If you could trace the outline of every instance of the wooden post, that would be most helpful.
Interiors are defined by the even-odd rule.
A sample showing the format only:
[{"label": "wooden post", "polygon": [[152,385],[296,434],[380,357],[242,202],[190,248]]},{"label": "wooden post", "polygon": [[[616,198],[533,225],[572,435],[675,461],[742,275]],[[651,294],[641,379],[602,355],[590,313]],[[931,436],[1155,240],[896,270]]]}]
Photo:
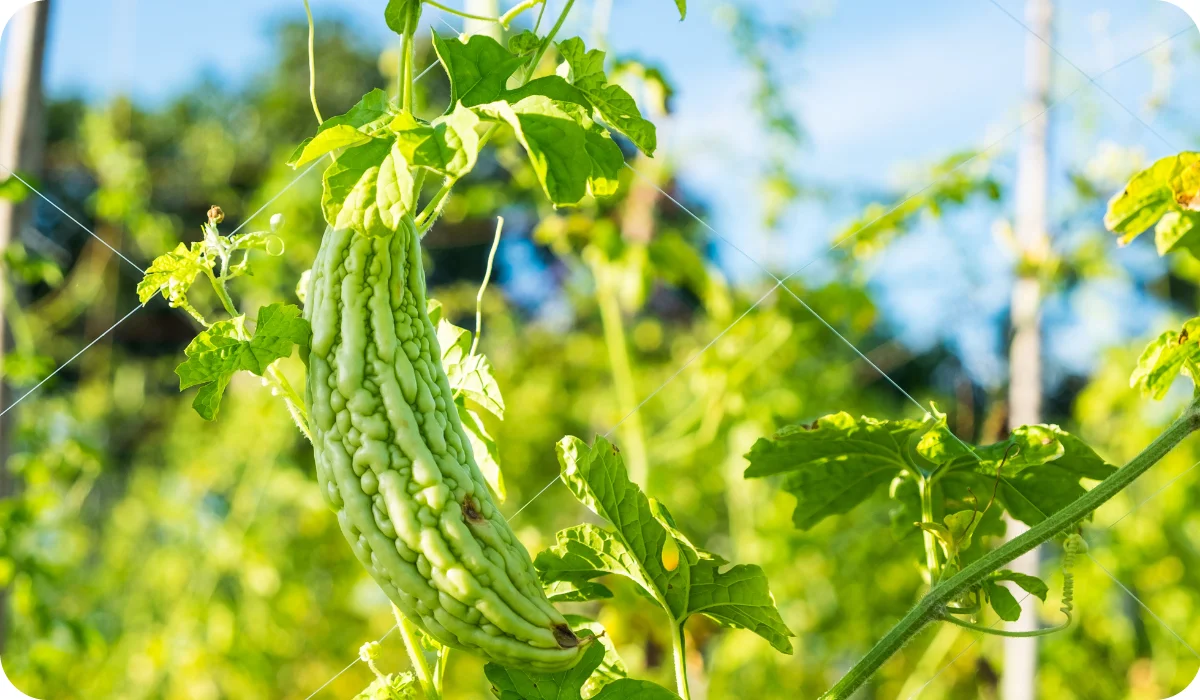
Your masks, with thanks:
[{"label": "wooden post", "polygon": [[[50,0],[41,0],[18,10],[7,26],[8,48],[0,104],[0,178],[11,177],[13,171],[36,172],[40,169],[45,134],[42,116],[42,77]],[[19,205],[0,199],[0,255],[17,236],[32,207],[31,200]],[[13,398],[4,380],[3,361],[8,342],[5,313],[10,288],[6,269],[0,268],[0,323],[0,410],[9,406]],[[10,411],[0,418],[0,499],[11,497],[20,487],[8,470],[9,427],[14,424],[14,412]],[[4,650],[8,627],[8,598],[6,589],[0,589],[0,652]]]},{"label": "wooden post", "polygon": [[[1041,264],[1048,252],[1047,212],[1049,121],[1047,111],[1050,94],[1052,59],[1050,45],[1053,16],[1052,0],[1026,0],[1026,22],[1034,34],[1026,34],[1025,53],[1025,101],[1022,117],[1033,120],[1025,125],[1019,147],[1016,189],[1015,236],[1018,250],[1017,277],[1012,294],[1011,311],[1013,336],[1010,350],[1009,429],[1042,422],[1042,366],[1040,326]],[[1003,700],[1034,700],[1036,691],[1037,638],[1007,638],[1004,643]],[[1026,598],[1020,620],[1007,626],[1013,630],[1034,630],[1038,625],[1033,598]],[[1036,576],[1039,572],[1039,551],[1035,549],[1013,562],[1012,570]],[[1008,517],[1008,539],[1017,537],[1028,529],[1024,524]]]}]

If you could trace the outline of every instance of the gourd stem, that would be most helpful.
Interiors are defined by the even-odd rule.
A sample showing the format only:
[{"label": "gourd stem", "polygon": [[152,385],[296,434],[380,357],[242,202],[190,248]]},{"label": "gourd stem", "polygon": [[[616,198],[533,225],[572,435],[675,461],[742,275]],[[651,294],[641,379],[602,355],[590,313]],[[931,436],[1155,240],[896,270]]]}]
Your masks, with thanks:
[{"label": "gourd stem", "polygon": [[1023,554],[1063,533],[1122,491],[1200,427],[1200,398],[1195,398],[1179,418],[1125,466],[1064,508],[1052,514],[1023,534],[1009,541],[965,567],[957,574],[934,586],[927,595],[834,686],[823,696],[821,700],[845,700],[872,677],[874,673],[928,624],[941,619],[946,605],[952,602],[962,593],[978,585],[988,576]]},{"label": "gourd stem", "polygon": [[671,626],[672,632],[672,642],[678,694],[684,700],[690,700],[690,691],[687,678],[685,644],[682,623],[673,621]]},{"label": "gourd stem", "polygon": [[412,622],[393,605],[393,613],[398,623],[398,627],[415,672],[428,700],[440,700],[440,693],[438,688],[435,684],[435,679],[431,672],[418,636],[418,632]]},{"label": "gourd stem", "polygon": [[309,88],[310,100],[317,120],[319,124],[323,124],[324,120],[318,106],[316,94],[315,61],[315,28],[309,0],[304,0],[304,4],[308,26],[308,56],[309,78]]}]

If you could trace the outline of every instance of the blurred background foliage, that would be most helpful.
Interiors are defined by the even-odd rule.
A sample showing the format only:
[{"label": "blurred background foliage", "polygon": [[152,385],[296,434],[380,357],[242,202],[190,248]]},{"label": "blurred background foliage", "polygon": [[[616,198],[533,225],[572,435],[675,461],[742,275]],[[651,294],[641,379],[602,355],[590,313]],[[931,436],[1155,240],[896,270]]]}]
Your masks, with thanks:
[{"label": "blurred background foliage", "polygon": [[[485,299],[482,348],[492,360],[509,409],[505,422],[489,424],[500,445],[511,514],[558,474],[553,445],[561,436],[613,433],[638,481],[666,503],[698,546],[765,568],[781,613],[797,636],[794,657],[777,655],[764,640],[696,618],[687,627],[690,672],[697,697],[816,697],[905,612],[922,591],[917,530],[896,534],[880,498],[804,533],[791,526],[792,499],[768,482],[742,480],[743,456],[756,437],[839,410],[885,417],[909,416],[913,408],[786,292],[760,277],[732,279],[720,263],[730,246],[656,190],[657,186],[702,217],[706,206],[678,184],[669,153],[654,161],[637,158],[617,199],[556,212],[545,205],[517,145],[498,137],[425,243],[430,286],[456,323],[469,328],[497,213],[507,220],[497,284]],[[278,402],[254,382],[238,380],[229,389],[220,421],[205,424],[178,391],[173,368],[196,329],[188,317],[155,299],[13,410],[7,467],[23,487],[0,503],[0,587],[7,589],[3,668],[19,687],[40,698],[305,698],[353,660],[360,643],[383,635],[393,624],[386,600],[357,564],[318,493],[310,451]],[[235,227],[261,207],[284,216],[285,255],[257,260],[254,275],[236,283],[246,307],[295,298],[295,282],[312,261],[322,229],[318,173],[297,177],[282,162],[311,128],[303,23],[276,24],[274,62],[243,90],[207,80],[158,107],[59,99],[48,104],[44,190],[136,262],[197,237],[209,205],[220,204]],[[914,396],[949,411],[951,426],[966,440],[995,440],[1004,426],[1003,385],[978,381],[946,342],[913,349],[894,337],[871,279],[871,261],[911,233],[973,207],[1004,221],[1011,168],[986,153],[891,212],[903,192],[855,193],[862,211],[829,234],[831,242],[866,227],[821,264],[837,273],[789,278],[786,284]],[[17,397],[136,306],[137,272],[46,204],[29,201],[32,223],[5,253],[13,340],[3,377]],[[1134,488],[1100,511],[1088,532],[1096,558],[1196,649],[1200,643],[1200,514],[1194,440],[1176,451]],[[1085,563],[1078,571],[1080,623],[1041,645],[1040,697],[1157,699],[1179,691],[1197,673],[1198,659],[1097,568]],[[1100,223],[1104,200],[1140,162],[1136,152],[1115,147],[1078,166],[1067,219],[1056,235],[1050,294],[1066,305],[1084,285],[1120,278],[1183,315],[1196,312],[1200,264],[1184,262],[1165,270],[1130,269]],[[829,198],[832,185],[792,175],[786,161],[804,148],[804,125],[780,97],[773,46],[801,42],[805,27],[767,22],[748,3],[723,5],[717,15],[755,79],[754,106],[778,156],[758,172],[763,218],[774,227],[797,202]],[[1182,397],[1151,405],[1127,387],[1139,344],[1133,339],[1108,349],[1094,374],[1058,380],[1048,396],[1049,419],[1079,433],[1117,464],[1134,454],[1168,422]],[[994,698],[1000,644],[952,627],[935,627],[893,659],[862,697]],[[317,35],[319,100],[326,114],[340,114],[370,88],[395,84],[395,50],[364,43],[348,25],[324,21]],[[634,675],[671,684],[670,641],[656,609],[619,584],[616,600],[587,610],[599,616]],[[586,515],[559,484],[524,509],[513,526],[534,553]],[[628,60],[617,71],[657,122],[671,123],[671,76]],[[456,653],[447,682],[451,698],[489,698],[479,662]],[[903,183],[915,190],[976,153],[935,154]],[[371,680],[358,664],[317,697],[349,698]],[[422,105],[442,103],[449,89],[436,69],[420,82]],[[1049,551],[1047,619],[1054,619],[1061,580]],[[384,640],[384,671],[407,666],[397,637]],[[1153,503],[1121,517],[1152,494]],[[418,65],[434,60],[424,45]]]}]

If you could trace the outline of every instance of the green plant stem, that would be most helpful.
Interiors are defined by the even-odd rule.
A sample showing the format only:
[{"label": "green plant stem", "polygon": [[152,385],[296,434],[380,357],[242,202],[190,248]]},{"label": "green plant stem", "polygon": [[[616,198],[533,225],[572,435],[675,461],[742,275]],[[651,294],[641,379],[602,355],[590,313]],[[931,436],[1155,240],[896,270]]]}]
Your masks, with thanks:
[{"label": "green plant stem", "polygon": [[875,672],[928,624],[942,618],[945,606],[962,593],[978,585],[988,576],[1023,554],[1065,532],[1130,485],[1188,436],[1200,428],[1200,398],[1196,398],[1171,425],[1129,463],[1082,496],[1027,531],[965,567],[961,572],[937,585],[824,696],[821,700],[841,700],[847,698],[873,676]]},{"label": "green plant stem", "polygon": [[406,617],[393,604],[393,613],[398,623],[398,627],[415,672],[428,700],[440,700],[440,690],[435,677],[431,672],[418,636],[418,632],[412,622]]},{"label": "green plant stem", "polygon": [[495,258],[501,238],[504,221],[502,217],[497,217],[497,224],[492,245],[489,254],[483,280],[477,294],[476,317],[476,323],[473,341],[470,349],[469,356],[475,355],[480,340],[482,325],[482,306],[484,294],[489,284],[493,270]]},{"label": "green plant stem", "polygon": [[1028,631],[1013,631],[969,622],[955,617],[949,614],[943,614],[939,620],[967,629],[994,636],[1014,638],[1029,638],[1045,636],[1064,630],[1071,625],[1069,618],[1067,623],[1054,627]]},{"label": "green plant stem", "polygon": [[315,28],[309,0],[304,0],[304,4],[308,26],[308,55],[309,77],[309,88],[310,100],[318,123],[322,124],[324,120],[318,106],[316,94],[315,61]]},{"label": "green plant stem", "polygon": [[575,0],[567,0],[563,10],[560,14],[555,24],[548,35],[543,41],[530,63],[525,76],[525,82],[529,82],[546,52],[563,25],[568,15],[574,4]]},{"label": "green plant stem", "polygon": [[690,700],[690,691],[687,678],[685,644],[683,634],[683,623],[673,621],[671,626],[673,653],[678,695],[684,700]]},{"label": "green plant stem", "polygon": [[414,222],[421,237],[425,235],[440,215],[449,195],[457,180],[452,178],[448,178],[426,206],[424,210],[417,216]]},{"label": "green plant stem", "polygon": [[402,73],[401,78],[403,89],[401,97],[401,105],[403,110],[411,113],[413,109],[415,86],[414,74],[415,52],[415,35],[418,27],[422,7],[422,3],[416,3],[413,10],[409,14],[405,27],[402,50]]},{"label": "green plant stem", "polygon": [[608,351],[621,415],[625,418],[622,433],[627,441],[624,447],[631,480],[644,487],[648,473],[648,458],[643,425],[637,407],[638,401],[621,309],[606,261],[599,261],[592,265],[596,283],[596,294],[605,341]]},{"label": "green plant stem", "polygon": [[297,427],[311,444],[312,437],[308,419],[308,415],[304,400],[295,390],[282,372],[278,371],[278,360],[267,367],[266,378],[278,389],[288,411]]},{"label": "green plant stem", "polygon": [[[923,538],[926,556],[926,564],[931,582],[937,582],[940,577],[940,565],[937,553],[937,544],[933,533],[928,530],[922,529]],[[929,524],[934,523],[933,511],[932,484],[929,479],[923,476],[919,476],[918,487],[920,496],[922,512],[922,522]]]}]

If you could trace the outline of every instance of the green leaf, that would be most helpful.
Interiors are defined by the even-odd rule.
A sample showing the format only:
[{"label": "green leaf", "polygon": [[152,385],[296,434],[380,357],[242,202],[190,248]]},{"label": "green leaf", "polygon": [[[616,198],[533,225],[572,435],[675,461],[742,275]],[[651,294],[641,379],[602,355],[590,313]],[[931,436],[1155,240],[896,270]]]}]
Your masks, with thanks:
[{"label": "green leaf", "polygon": [[991,574],[990,579],[994,581],[1010,581],[1027,592],[1037,597],[1045,603],[1049,590],[1047,584],[1037,577],[1008,570],[1002,570]]},{"label": "green leaf", "polygon": [[1021,612],[1020,604],[1008,589],[989,580],[983,583],[983,588],[993,609],[1001,619],[1010,622],[1018,620]]},{"label": "green leaf", "polygon": [[419,700],[425,696],[419,682],[413,674],[405,672],[385,675],[378,677],[365,689],[351,700]]},{"label": "green leaf", "polygon": [[947,515],[944,519],[952,544],[952,552],[955,554],[970,547],[974,533],[981,520],[981,513],[974,511],[961,511]]},{"label": "green leaf", "polygon": [[[0,181],[0,200],[5,200],[15,204],[20,203],[26,200],[32,191],[25,183],[13,175],[12,174]],[[28,182],[29,177],[26,173],[21,173],[22,177]]]},{"label": "green leaf", "polygon": [[470,354],[471,336],[469,332],[452,324],[448,321],[440,319],[437,326],[438,343],[442,349],[442,359],[452,391],[456,394],[460,393],[499,419],[504,419],[505,404],[489,360],[482,354]]},{"label": "green leaf", "polygon": [[1160,219],[1155,227],[1155,241],[1158,254],[1163,256],[1176,249],[1185,249],[1194,254],[1200,251],[1200,235],[1194,235],[1200,222],[1200,215],[1190,211],[1169,211]]},{"label": "green leaf", "polygon": [[1179,211],[1182,207],[1177,203],[1173,183],[1179,187],[1179,179],[1186,169],[1200,161],[1200,153],[1184,152],[1160,160],[1134,176],[1123,191],[1110,200],[1104,221],[1107,228],[1114,233],[1121,235],[1120,244],[1126,244],[1151,227],[1170,211]]},{"label": "green leaf", "polygon": [[[357,104],[346,113],[326,120],[319,127],[316,135],[305,140],[293,152],[287,164],[295,168],[339,148],[350,147],[352,139],[351,130],[355,131],[363,138],[371,136],[377,132],[393,118],[396,112],[385,92],[377,88],[363,96]],[[328,136],[324,135],[333,132]]]},{"label": "green leaf", "polygon": [[186,295],[197,275],[211,268],[211,263],[202,262],[203,243],[197,242],[189,246],[181,243],[172,251],[156,257],[145,272],[137,287],[138,298],[144,306],[159,292],[173,307],[186,303]]},{"label": "green leaf", "polygon": [[550,674],[542,674],[509,668],[493,663],[485,664],[485,674],[492,686],[493,692],[502,700],[565,700],[582,698],[582,688],[592,673],[602,662],[606,652],[602,645],[592,644],[575,667],[566,671]]},{"label": "green leaf", "polygon": [[449,78],[451,87],[450,105],[462,104],[468,108],[497,100],[505,90],[507,81],[525,61],[524,56],[516,56],[491,37],[484,35],[474,35],[465,43],[457,38],[445,39],[435,33],[433,37],[434,48]]},{"label": "green leaf", "polygon": [[[737,565],[721,571],[729,562],[696,547],[676,529],[666,508],[645,496],[631,481],[617,449],[601,437],[590,447],[577,438],[567,436],[557,445],[563,481],[581,502],[612,525],[610,530],[591,525],[574,526],[557,534],[558,545],[539,554],[534,562],[545,581],[565,580],[572,581],[591,580],[607,572],[629,578],[669,613],[675,622],[682,622],[693,613],[703,614],[724,625],[747,629],[769,641],[779,651],[791,654],[790,631],[778,613],[762,570],[757,566]],[[663,559],[669,541],[679,557],[672,567]]]},{"label": "green leaf", "polygon": [[964,468],[986,479],[994,479],[999,464],[1010,445],[1017,444],[1019,451],[1011,454],[1002,470],[996,498],[1013,517],[1032,526],[1084,495],[1086,491],[1080,483],[1082,479],[1103,480],[1117,469],[1108,464],[1081,440],[1052,424],[1018,427],[1008,441],[977,448],[980,460],[959,459],[948,470]]},{"label": "green leaf", "polygon": [[[483,116],[507,123],[525,148],[536,175],[550,201],[557,206],[575,205],[587,194],[604,196],[612,191],[611,178],[615,176],[612,150],[602,150],[590,142],[598,135],[588,136],[595,126],[581,106],[534,95],[512,104],[503,101],[490,103],[479,108]],[[602,160],[594,160],[593,152]]]},{"label": "green leaf", "polygon": [[392,31],[401,36],[405,35],[410,18],[413,13],[419,13],[422,0],[388,0],[384,13],[385,21],[387,25]]},{"label": "green leaf", "polygon": [[262,377],[268,366],[277,360],[290,355],[294,345],[307,348],[311,343],[311,329],[308,322],[302,318],[301,311],[296,305],[273,303],[260,309],[254,334],[242,353],[240,367]]},{"label": "green leaf", "polygon": [[613,597],[613,592],[604,585],[588,580],[558,580],[545,585],[545,591],[549,600],[553,602],[587,602],[596,600],[609,599]]},{"label": "green leaf", "polygon": [[351,228],[365,235],[386,235],[397,230],[404,216],[413,210],[415,203],[414,183],[403,153],[393,136],[388,138],[371,138],[368,143],[345,150],[325,171],[322,205],[327,222],[338,229]]},{"label": "green leaf", "polygon": [[396,135],[398,148],[410,165],[424,167],[447,176],[458,178],[471,171],[475,165],[479,148],[479,139],[476,129],[479,119],[474,112],[458,104],[452,112],[441,117],[428,126],[417,123],[406,113],[402,113],[391,123]]},{"label": "green leaf", "polygon": [[1192,368],[1200,359],[1200,326],[1200,318],[1193,318],[1185,323],[1180,331],[1169,330],[1160,335],[1145,348],[1130,379],[1131,387],[1139,388],[1145,396],[1161,399],[1165,397],[1178,375],[1183,372],[1196,381]]},{"label": "green leaf", "polygon": [[260,308],[256,332],[251,336],[246,332],[244,316],[215,323],[195,338],[185,349],[186,360],[174,370],[180,379],[180,391],[195,386],[201,387],[192,405],[205,420],[215,420],[223,394],[233,373],[244,369],[262,377],[270,363],[290,355],[294,345],[307,346],[311,341],[311,329],[296,306],[277,303]]},{"label": "green leaf", "polygon": [[687,0],[675,0],[676,6],[680,14],[681,21],[686,19],[687,7]]},{"label": "green leaf", "polygon": [[909,438],[923,430],[922,424],[915,421],[880,421],[866,417],[856,419],[845,412],[822,417],[811,426],[793,426],[782,429],[772,437],[759,439],[746,456],[750,463],[745,473],[746,479],[785,474],[783,489],[798,498],[792,520],[799,529],[808,530],[829,516],[847,513],[889,482],[902,471],[912,468],[903,455]]},{"label": "green leaf", "polygon": [[587,697],[593,697],[603,687],[628,676],[628,670],[615,647],[614,641],[602,624],[585,616],[566,614],[565,618],[573,630],[585,630],[591,633],[596,641],[605,648],[605,654],[603,660],[592,673],[582,689],[582,694]]},{"label": "green leaf", "polygon": [[536,33],[530,30],[526,30],[509,39],[508,48],[511,53],[520,56],[524,56],[536,51],[540,46],[543,40]]},{"label": "green leaf", "polygon": [[[485,666],[485,674],[492,686],[493,693],[501,700],[582,700],[584,687],[595,670],[600,668],[606,657],[606,648],[600,644],[593,644],[573,669],[553,674],[541,674],[504,667],[491,662]],[[592,700],[678,700],[678,696],[668,690],[647,681],[620,678],[603,686],[597,694],[591,696]]]},{"label": "green leaf", "polygon": [[657,146],[655,125],[643,118],[634,99],[626,90],[618,85],[610,84],[604,71],[605,53],[597,49],[587,50],[582,40],[576,37],[558,43],[558,48],[565,61],[568,69],[566,79],[586,95],[603,120],[614,129],[625,135],[641,150],[652,157]]}]

